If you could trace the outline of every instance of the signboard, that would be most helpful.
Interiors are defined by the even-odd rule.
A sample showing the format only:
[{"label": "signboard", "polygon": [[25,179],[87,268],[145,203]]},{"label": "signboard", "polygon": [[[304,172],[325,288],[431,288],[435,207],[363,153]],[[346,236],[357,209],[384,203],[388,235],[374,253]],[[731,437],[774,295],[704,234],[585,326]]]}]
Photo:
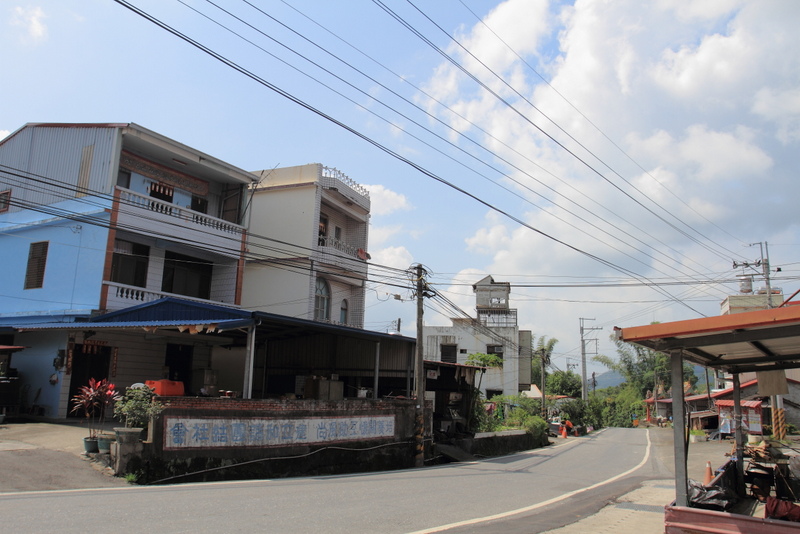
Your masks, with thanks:
[{"label": "signboard", "polygon": [[[743,408],[742,413],[743,431],[752,434],[762,434],[763,432],[760,410],[753,408]],[[722,433],[730,434],[735,432],[733,406],[720,406],[719,425],[719,431]]]},{"label": "signboard", "polygon": [[393,438],[395,433],[395,415],[388,416],[368,416],[329,418],[316,417],[293,419],[253,418],[206,418],[171,416],[165,417],[165,450],[175,450],[226,447],[254,447],[303,445],[382,438]]}]

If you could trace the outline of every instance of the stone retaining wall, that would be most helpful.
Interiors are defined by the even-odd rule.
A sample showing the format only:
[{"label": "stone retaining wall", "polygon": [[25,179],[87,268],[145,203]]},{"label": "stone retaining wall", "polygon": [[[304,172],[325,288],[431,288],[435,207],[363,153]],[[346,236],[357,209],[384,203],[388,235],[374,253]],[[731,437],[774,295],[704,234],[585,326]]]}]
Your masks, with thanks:
[{"label": "stone retaining wall", "polygon": [[154,422],[149,441],[140,452],[129,454],[119,444],[115,453],[126,461],[117,467],[118,474],[134,473],[140,483],[201,481],[302,476],[407,468],[414,466],[414,425],[415,403],[412,399],[351,399],[340,401],[211,398],[195,397],[160,397],[165,409]]}]

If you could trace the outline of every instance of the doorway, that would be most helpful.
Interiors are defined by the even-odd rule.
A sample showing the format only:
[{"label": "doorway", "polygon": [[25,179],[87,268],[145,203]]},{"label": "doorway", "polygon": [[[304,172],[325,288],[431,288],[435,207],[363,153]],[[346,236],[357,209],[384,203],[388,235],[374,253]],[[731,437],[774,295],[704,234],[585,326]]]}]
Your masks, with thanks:
[{"label": "doorway", "polygon": [[189,345],[173,344],[168,343],[166,347],[165,366],[167,369],[167,379],[174,381],[184,382],[184,391],[188,394],[192,389],[191,378],[192,380],[193,356],[193,346]]},{"label": "doorway", "polygon": [[73,413],[72,411],[74,404],[73,397],[78,394],[80,387],[88,385],[90,377],[98,380],[107,379],[109,372],[112,348],[107,346],[90,345],[74,344],[70,381],[68,409],[68,416],[75,417],[84,417],[84,413]]}]

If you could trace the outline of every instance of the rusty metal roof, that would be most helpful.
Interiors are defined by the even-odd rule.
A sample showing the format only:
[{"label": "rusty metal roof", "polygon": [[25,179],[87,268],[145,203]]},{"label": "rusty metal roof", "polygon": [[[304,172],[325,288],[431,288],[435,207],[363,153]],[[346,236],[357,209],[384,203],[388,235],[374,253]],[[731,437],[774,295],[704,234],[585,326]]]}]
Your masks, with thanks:
[{"label": "rusty metal roof", "polygon": [[[762,400],[740,400],[740,406],[748,408],[758,408],[762,406]],[[734,407],[734,401],[731,399],[719,399],[715,401],[716,406],[730,407]]]},{"label": "rusty metal roof", "polygon": [[791,305],[785,307],[703,318],[625,328],[614,327],[616,339],[640,345],[653,350],[670,353],[680,351],[685,359],[703,366],[720,369],[733,373],[800,368],[800,306]]}]

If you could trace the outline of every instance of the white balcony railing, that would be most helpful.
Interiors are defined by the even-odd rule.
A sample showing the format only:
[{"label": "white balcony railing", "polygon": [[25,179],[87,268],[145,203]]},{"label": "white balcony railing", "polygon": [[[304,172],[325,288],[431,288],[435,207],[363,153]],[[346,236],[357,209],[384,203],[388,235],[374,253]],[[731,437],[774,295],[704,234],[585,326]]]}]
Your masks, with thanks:
[{"label": "white balcony railing", "polygon": [[231,234],[240,234],[245,230],[242,226],[186,208],[131,191],[120,187],[120,200],[123,205],[133,206],[144,209],[179,220],[181,224],[198,230],[211,230],[222,233]]},{"label": "white balcony railing", "polygon": [[103,283],[108,287],[107,307],[109,311],[117,310],[161,299],[167,297],[174,297],[186,300],[202,303],[212,303],[216,305],[225,306],[238,309],[240,306],[222,302],[213,301],[160,291],[159,291],[107,281]]},{"label": "white balcony railing", "polygon": [[341,171],[335,168],[324,166],[323,165],[321,173],[323,178],[331,178],[339,181],[349,186],[352,190],[366,198],[369,198],[369,193],[367,189]]},{"label": "white balcony railing", "polygon": [[319,236],[318,242],[319,246],[332,248],[339,252],[358,259],[364,260],[368,259],[366,251],[332,237],[328,236]]}]

